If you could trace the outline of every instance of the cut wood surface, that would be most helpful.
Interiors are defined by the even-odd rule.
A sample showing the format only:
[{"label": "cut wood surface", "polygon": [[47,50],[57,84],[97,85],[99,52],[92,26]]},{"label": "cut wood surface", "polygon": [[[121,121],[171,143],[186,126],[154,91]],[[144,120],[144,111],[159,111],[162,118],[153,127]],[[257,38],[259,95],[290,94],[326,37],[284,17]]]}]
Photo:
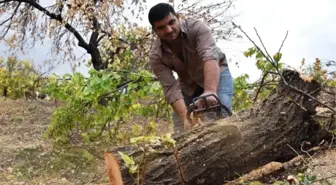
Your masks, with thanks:
[{"label": "cut wood surface", "polygon": [[118,162],[116,158],[110,153],[105,151],[104,156],[105,165],[109,179],[110,185],[123,185],[122,178],[120,171],[120,167]]},{"label": "cut wood surface", "polygon": [[[237,178],[271,162],[286,162],[298,155],[294,150],[301,152],[303,142],[310,142],[309,147],[315,146],[323,140],[329,138],[329,133],[323,130],[318,123],[312,116],[316,113],[317,102],[313,101],[308,97],[293,91],[280,81],[277,88],[271,95],[254,107],[226,119],[202,126],[196,128],[190,131],[175,135],[174,138],[177,142],[177,149],[180,162],[182,166],[186,184],[195,185],[199,184],[212,185],[221,185]],[[163,149],[147,156],[144,179],[141,184],[153,185],[151,184],[173,185],[182,184],[177,164],[172,151]],[[306,82],[301,79],[299,73],[287,69],[283,74],[288,83],[308,93],[315,97],[319,94],[320,85],[316,82]],[[117,155],[117,151],[122,151],[130,155],[135,156],[136,159],[140,158],[140,152],[134,147],[122,147],[114,148],[110,151]],[[120,161],[122,174],[125,184],[135,184],[133,179],[129,174],[122,161]]]}]

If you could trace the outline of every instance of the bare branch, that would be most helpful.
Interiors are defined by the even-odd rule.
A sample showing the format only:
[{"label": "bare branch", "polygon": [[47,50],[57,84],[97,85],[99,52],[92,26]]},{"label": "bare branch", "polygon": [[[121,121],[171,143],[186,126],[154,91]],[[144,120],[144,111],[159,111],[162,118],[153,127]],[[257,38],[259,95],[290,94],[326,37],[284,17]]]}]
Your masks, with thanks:
[{"label": "bare branch", "polygon": [[[12,16],[5,20],[1,23],[0,22],[0,26],[2,26],[10,20],[12,19],[15,14],[17,9],[16,9],[13,14]],[[18,8],[18,7],[17,6],[17,8]]]},{"label": "bare branch", "polygon": [[[237,24],[233,23],[235,27],[236,27],[241,31],[243,32],[243,33],[254,45],[262,54],[266,59],[267,61],[271,63],[276,70],[278,75],[280,76],[284,84],[296,92],[308,97],[313,100],[317,102],[321,105],[328,108],[329,109],[335,114],[336,112],[336,110],[333,108],[329,106],[312,96],[312,95],[305,92],[295,87],[288,83],[281,73],[278,67],[279,66],[276,66],[272,58],[269,59],[265,54],[260,48],[258,45],[256,45],[254,41],[243,31],[241,27],[236,25]],[[256,29],[255,30],[261,42],[262,43],[263,43]],[[263,46],[264,48],[264,45]],[[269,57],[269,54],[268,55]]]},{"label": "bare branch", "polygon": [[82,47],[87,50],[88,50],[88,45],[86,42],[77,30],[63,19],[61,15],[62,14],[56,14],[52,13],[40,5],[40,4],[33,0],[19,0],[22,2],[28,3],[28,4],[37,9],[48,16],[52,19],[59,21],[61,23],[65,23],[64,27],[72,33],[73,33],[76,38],[77,38],[78,42],[78,46]]},{"label": "bare branch", "polygon": [[[0,24],[0,26],[1,26],[10,20],[12,20],[16,14],[21,4],[21,2],[19,2],[11,16],[6,20]],[[0,40],[2,40],[7,34],[12,25],[12,22],[10,22],[2,36],[1,35]]]},{"label": "bare branch", "polygon": [[253,102],[254,103],[255,103],[261,90],[264,85],[264,81],[266,77],[268,74],[268,72],[266,71],[261,80],[260,85],[258,89],[254,99]]},{"label": "bare branch", "polygon": [[266,53],[269,58],[266,57],[267,59],[268,60],[274,64],[272,65],[276,64],[276,63],[270,55],[265,46],[259,34],[258,33],[257,29],[254,27],[254,29],[256,33],[257,37],[258,35],[259,41],[260,41],[262,46],[264,49]]},{"label": "bare branch", "polygon": [[284,38],[278,51],[279,54],[281,50],[285,41],[286,40],[288,35],[288,31],[286,31],[286,33],[285,38]]}]

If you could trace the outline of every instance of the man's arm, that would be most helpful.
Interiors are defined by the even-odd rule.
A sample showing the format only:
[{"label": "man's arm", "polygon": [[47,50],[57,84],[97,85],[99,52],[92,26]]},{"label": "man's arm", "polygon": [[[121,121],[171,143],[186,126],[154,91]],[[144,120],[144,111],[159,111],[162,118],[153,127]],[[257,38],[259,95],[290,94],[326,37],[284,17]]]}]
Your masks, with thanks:
[{"label": "man's arm", "polygon": [[204,65],[204,75],[205,79],[204,80],[204,95],[205,93],[210,94],[216,94],[219,80],[219,71],[220,71],[218,63],[215,61],[209,60],[211,61],[206,61]]},{"label": "man's arm", "polygon": [[162,85],[166,101],[171,105],[174,110],[182,120],[186,120],[186,114],[187,110],[184,102],[182,93],[181,92],[179,87],[178,82],[173,75],[172,70],[165,65],[161,63],[159,58],[155,55],[151,55],[150,58],[150,65],[154,73]]},{"label": "man's arm", "polygon": [[[219,63],[219,57],[216,45],[215,40],[212,35],[210,27],[201,21],[197,21],[194,26],[195,31],[196,43],[197,51],[203,63],[204,81],[204,91],[203,95],[214,94],[216,95],[219,79],[220,70]],[[211,102],[208,103],[212,103],[216,101],[213,97],[211,99],[211,97],[207,100]]]},{"label": "man's arm", "polygon": [[183,99],[180,99],[176,101],[171,104],[171,105],[174,110],[178,115],[182,121],[188,118],[186,117],[187,113],[187,109],[185,103]]}]

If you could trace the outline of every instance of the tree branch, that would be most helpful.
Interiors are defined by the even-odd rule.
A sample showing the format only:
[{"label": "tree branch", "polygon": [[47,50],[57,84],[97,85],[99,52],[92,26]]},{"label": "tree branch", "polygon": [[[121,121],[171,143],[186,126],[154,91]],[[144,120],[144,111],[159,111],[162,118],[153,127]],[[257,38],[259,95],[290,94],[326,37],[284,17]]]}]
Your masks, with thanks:
[{"label": "tree branch", "polygon": [[258,88],[257,92],[253,101],[253,103],[255,103],[257,99],[262,87],[263,87],[264,83],[264,81],[266,77],[268,74],[268,72],[266,71],[261,80],[259,88]]},{"label": "tree branch", "polygon": [[[97,40],[99,35],[98,31],[100,27],[99,23],[96,17],[94,16],[92,16],[93,28],[93,29],[90,39],[89,44],[90,46],[94,46],[96,47],[98,43]],[[94,13],[93,11],[92,15]]]},{"label": "tree branch", "polygon": [[[16,14],[19,7],[20,7],[21,3],[22,2],[19,2],[14,11],[12,15],[6,20],[0,24],[0,26],[4,26],[2,25],[4,24],[10,20],[12,20]],[[2,40],[7,34],[10,28],[11,28],[12,22],[10,22],[6,29],[6,30],[0,38]]]},{"label": "tree branch", "polygon": [[[321,105],[329,109],[335,114],[336,112],[336,110],[333,108],[329,106],[312,96],[312,95],[305,92],[289,84],[286,80],[281,73],[279,69],[275,64],[274,60],[272,58],[268,58],[265,54],[260,48],[260,47],[256,45],[254,41],[244,32],[240,26],[237,26],[233,21],[233,25],[239,29],[254,45],[262,54],[267,60],[267,61],[271,63],[276,70],[278,74],[281,78],[284,84],[296,92],[308,97],[313,100],[317,102]],[[264,48],[264,45],[256,29],[255,30],[259,39],[263,46]],[[265,48],[266,52],[268,51]],[[269,57],[269,54],[268,55]]]},{"label": "tree branch", "polygon": [[[46,15],[50,17],[52,19],[59,21],[60,23],[64,23],[66,21],[62,18],[61,14],[55,14],[49,11],[40,5],[37,1],[29,0],[21,0],[18,2],[24,2],[28,4],[42,12]],[[69,31],[74,34],[74,35],[78,41],[78,46],[79,46],[87,50],[89,50],[88,44],[86,42],[78,31],[71,25],[69,23],[65,23],[64,27]]]},{"label": "tree branch", "polygon": [[[269,58],[265,57],[265,58],[271,62],[271,64],[272,62],[274,67],[276,66],[274,66],[276,63],[272,58],[266,48],[259,34],[258,33],[257,29],[254,27],[254,29],[256,33],[257,37],[258,35],[259,41],[260,41],[262,46],[264,49],[266,53]],[[260,48],[259,49],[260,51]]]},{"label": "tree branch", "polygon": [[286,40],[288,35],[288,31],[286,31],[286,33],[285,38],[284,38],[278,51],[279,54],[281,50],[285,41]]}]

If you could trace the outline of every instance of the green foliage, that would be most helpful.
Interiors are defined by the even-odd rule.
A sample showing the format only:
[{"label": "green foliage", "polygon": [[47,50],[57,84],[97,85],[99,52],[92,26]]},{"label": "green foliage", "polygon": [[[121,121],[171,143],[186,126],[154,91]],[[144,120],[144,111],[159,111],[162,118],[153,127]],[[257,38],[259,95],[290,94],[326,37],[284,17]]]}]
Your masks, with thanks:
[{"label": "green foliage", "polygon": [[278,71],[277,70],[277,68],[280,72],[282,69],[283,63],[279,62],[281,61],[282,53],[275,53],[272,58],[273,58],[274,61],[271,61],[270,57],[264,55],[262,51],[255,47],[250,47],[252,48],[248,48],[247,51],[244,52],[244,56],[248,58],[249,57],[254,57],[256,61],[256,65],[257,69],[261,70],[263,73],[267,71],[272,72]]},{"label": "green foliage", "polygon": [[129,169],[129,173],[132,174],[136,173],[138,169],[138,166],[134,161],[133,157],[130,156],[124,153],[119,151],[118,154],[119,152],[119,154],[122,158],[124,162],[126,167]]},{"label": "green foliage", "polygon": [[249,107],[251,103],[251,96],[250,92],[252,88],[251,88],[249,83],[248,82],[248,78],[249,78],[248,74],[244,74],[234,79],[234,86],[235,92],[233,98],[233,110],[235,111],[239,111],[245,109]]},{"label": "green foliage", "polygon": [[[103,62],[108,62],[108,68],[103,70],[90,70],[87,77],[79,73],[67,74],[61,77],[54,76],[49,78],[49,83],[43,91],[54,98],[64,102],[64,106],[59,107],[52,116],[51,122],[45,136],[51,136],[57,142],[68,143],[74,133],[80,133],[82,141],[86,143],[96,142],[98,140],[104,143],[121,144],[127,144],[130,138],[145,134],[151,134],[155,132],[155,122],[160,118],[164,118],[169,119],[171,110],[164,98],[162,88],[160,82],[154,80],[152,73],[148,69],[148,57],[142,53],[150,48],[145,43],[140,41],[143,35],[148,33],[145,29],[138,27],[134,29],[128,29],[124,25],[120,25],[113,33],[114,34],[101,40],[100,48]],[[93,63],[89,60],[87,64],[89,66]]]},{"label": "green foliage", "polygon": [[[283,63],[281,62],[282,54],[280,53],[275,53],[271,59],[270,56],[265,56],[259,49],[255,47],[249,48],[243,53],[245,57],[249,57],[255,59],[257,69],[261,71],[261,75],[260,79],[256,82],[250,83],[248,78],[248,74],[244,74],[234,79],[234,87],[235,91],[233,99],[233,110],[236,111],[244,110],[252,105],[254,101],[257,102],[267,97],[276,87],[279,76],[277,73],[281,73],[283,69]],[[336,87],[336,72],[328,72],[327,70],[332,66],[336,66],[336,63],[333,61],[329,61],[325,64],[322,63],[320,59],[316,58],[315,62],[311,65],[306,66],[305,68],[303,67],[305,63],[303,59],[302,64],[299,71],[301,74],[303,79],[308,81],[315,80],[323,86]]]},{"label": "green foliage", "polygon": [[[127,141],[133,135],[128,132],[120,130],[120,124],[131,122],[137,116],[150,118],[163,117],[167,116],[167,112],[158,112],[158,108],[167,106],[163,98],[161,86],[158,81],[153,81],[152,74],[145,70],[141,70],[137,73],[128,73],[127,77],[124,72],[102,71],[91,70],[87,79],[82,74],[78,73],[63,76],[63,79],[59,81],[54,78],[46,87],[44,91],[48,93],[55,98],[65,102],[65,106],[58,108],[53,115],[51,123],[49,126],[46,134],[53,137],[55,141],[64,142],[68,142],[72,132],[80,132],[84,142],[88,142],[93,141],[97,138],[103,139],[103,141],[115,143]],[[127,92],[123,87],[127,85]],[[120,85],[124,83],[124,86]]]},{"label": "green foliage", "polygon": [[249,74],[244,74],[234,79],[234,87],[235,91],[233,99],[233,111],[240,111],[250,107],[253,103],[261,100],[268,96],[276,87],[275,82],[279,79],[275,72],[281,72],[283,68],[283,64],[281,61],[282,53],[275,53],[273,57],[274,61],[272,61],[269,57],[265,56],[262,52],[255,47],[248,48],[243,54],[246,57],[254,58],[256,62],[255,64],[258,70],[260,70],[262,74],[260,80],[252,83],[248,82],[249,78]]},{"label": "green foliage", "polygon": [[145,135],[131,138],[130,141],[131,144],[136,146],[142,153],[142,157],[139,161],[135,161],[133,157],[119,151],[119,154],[123,160],[125,165],[128,169],[130,174],[136,174],[136,180],[138,185],[142,179],[141,180],[140,174],[141,170],[144,170],[145,162],[144,162],[147,155],[148,157],[149,153],[153,153],[156,152],[158,148],[163,147],[166,149],[170,148],[171,149],[175,150],[175,147],[176,141],[172,138],[170,133],[169,133],[162,136],[149,135]]},{"label": "green foliage", "polygon": [[32,88],[34,84],[34,80],[38,77],[38,74],[31,64],[31,63],[32,62],[23,60],[23,61],[19,60],[15,57],[9,57],[5,59],[3,57],[0,61],[0,86],[1,96],[7,96],[8,98],[12,98],[14,99],[23,97],[28,90]]}]

